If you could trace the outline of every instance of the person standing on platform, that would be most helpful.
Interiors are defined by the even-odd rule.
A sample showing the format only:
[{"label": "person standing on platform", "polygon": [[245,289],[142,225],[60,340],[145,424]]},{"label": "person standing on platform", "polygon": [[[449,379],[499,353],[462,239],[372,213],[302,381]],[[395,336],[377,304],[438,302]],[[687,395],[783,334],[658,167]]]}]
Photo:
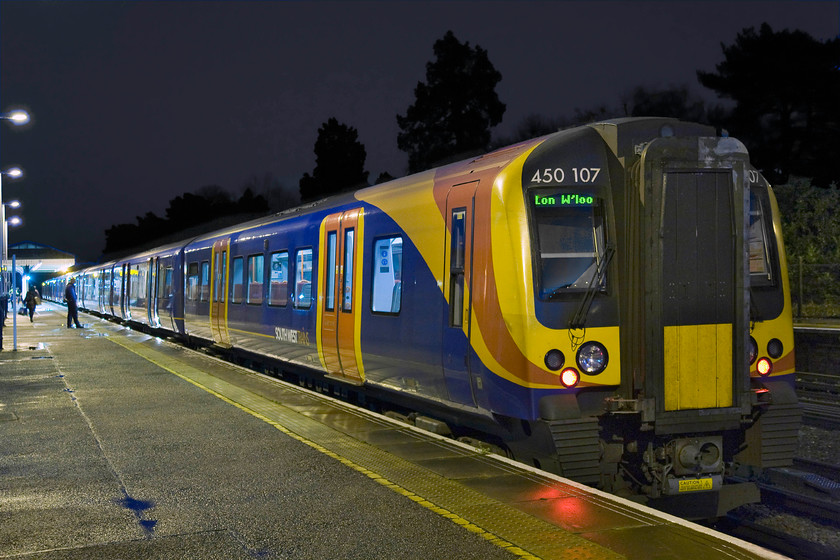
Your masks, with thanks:
[{"label": "person standing on platform", "polygon": [[65,289],[65,299],[68,308],[67,323],[67,328],[71,328],[71,323],[75,322],[76,328],[83,328],[78,319],[77,306],[77,297],[75,287],[75,278],[71,277]]},{"label": "person standing on platform", "polygon": [[28,311],[30,322],[34,322],[34,319],[33,319],[36,306],[40,303],[40,295],[34,285],[30,286],[30,287],[24,300],[24,304]]},{"label": "person standing on platform", "polygon": [[4,349],[3,348],[3,329],[5,325],[6,312],[8,300],[8,293],[4,290],[0,295],[0,350]]}]

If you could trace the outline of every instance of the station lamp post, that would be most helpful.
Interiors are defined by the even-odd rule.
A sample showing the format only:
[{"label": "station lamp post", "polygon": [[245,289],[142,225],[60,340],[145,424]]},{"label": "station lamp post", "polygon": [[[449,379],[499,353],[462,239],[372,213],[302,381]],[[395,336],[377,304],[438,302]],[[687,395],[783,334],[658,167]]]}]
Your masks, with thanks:
[{"label": "station lamp post", "polygon": [[3,202],[2,193],[2,184],[3,176],[7,176],[13,179],[23,177],[23,173],[19,168],[15,167],[7,170],[0,171],[0,227],[0,233],[3,237],[0,240],[0,269],[3,271],[0,280],[3,290],[8,289],[7,266],[6,262],[8,257],[8,225],[17,225],[21,220],[15,216],[15,222],[11,223],[7,222],[6,217],[6,207],[12,208],[16,208],[20,206],[19,201],[14,201],[7,203]]},{"label": "station lamp post", "polygon": [[[20,109],[15,109],[4,113],[0,113],[0,120],[4,120],[9,122],[15,126],[20,126],[28,124],[31,119],[27,111]],[[2,176],[5,175],[13,179],[21,177],[23,173],[20,169],[15,167],[7,170],[0,173],[0,210],[0,224],[5,225],[5,205],[3,205],[2,186]],[[4,265],[7,256],[6,249],[7,240],[4,232],[2,247],[3,247],[2,260],[0,265]]]},{"label": "station lamp post", "polygon": [[[13,179],[21,177],[23,173],[19,168],[12,168],[5,171],[0,172],[0,232],[2,236],[0,247],[3,250],[0,253],[0,291],[8,293],[9,290],[8,276],[6,270],[6,263],[8,246],[8,240],[7,231],[8,225],[16,225],[20,223],[20,219],[16,217],[7,221],[5,215],[5,211],[6,205],[3,200],[2,185],[3,175],[6,175]],[[8,121],[15,126],[20,126],[25,125],[30,122],[30,115],[24,110],[16,109],[4,113],[0,113],[0,120],[4,120]],[[17,343],[16,314],[14,320],[14,350],[17,350]],[[3,308],[3,314],[7,310]],[[13,207],[11,203],[8,206]]]}]

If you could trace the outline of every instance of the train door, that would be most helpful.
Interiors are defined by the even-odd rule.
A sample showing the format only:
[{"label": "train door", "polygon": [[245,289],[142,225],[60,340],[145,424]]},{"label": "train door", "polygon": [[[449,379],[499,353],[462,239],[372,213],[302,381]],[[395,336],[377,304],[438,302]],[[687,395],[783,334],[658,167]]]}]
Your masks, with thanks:
[{"label": "train door", "polygon": [[475,197],[478,181],[452,186],[447,197],[445,220],[449,234],[444,250],[444,269],[443,273],[445,296],[449,304],[448,313],[443,319],[443,332],[442,355],[443,373],[451,401],[476,406],[471,383],[471,355],[470,338],[472,302],[472,264]]},{"label": "train door", "polygon": [[147,309],[149,320],[149,324],[154,328],[160,327],[158,311],[158,279],[160,264],[160,257],[149,258],[149,280],[147,288]]},{"label": "train door", "polygon": [[230,239],[223,239],[214,243],[211,260],[212,279],[210,299],[210,319],[212,335],[215,343],[225,346],[231,345],[227,319],[227,300],[226,295],[229,278],[228,259]]},{"label": "train door", "polygon": [[123,307],[123,297],[122,299],[123,289],[124,265],[116,265],[113,267],[112,284],[112,307],[115,317],[124,318]]},{"label": "train door", "polygon": [[360,333],[361,272],[363,239],[363,209],[357,209],[334,214],[327,217],[322,224],[322,230],[320,252],[321,256],[318,305],[319,327],[319,342],[322,364],[329,374],[359,383],[364,382],[364,372],[359,351]]},{"label": "train door", "polygon": [[[170,257],[162,262],[158,259],[157,284],[157,289],[155,307],[159,326],[176,331],[175,315],[174,306],[175,308],[174,279],[174,271]],[[164,318],[162,324],[160,318],[161,314]]]},{"label": "train door", "polygon": [[662,244],[661,248],[662,278],[661,302],[663,329],[665,410],[729,407],[733,402],[733,326],[735,322],[735,260],[732,197],[732,173],[713,170],[675,171],[665,173],[662,212]]},{"label": "train door", "polygon": [[112,274],[111,267],[108,267],[102,270],[102,279],[100,285],[100,309],[102,313],[114,315],[110,303],[111,299],[111,294]]}]

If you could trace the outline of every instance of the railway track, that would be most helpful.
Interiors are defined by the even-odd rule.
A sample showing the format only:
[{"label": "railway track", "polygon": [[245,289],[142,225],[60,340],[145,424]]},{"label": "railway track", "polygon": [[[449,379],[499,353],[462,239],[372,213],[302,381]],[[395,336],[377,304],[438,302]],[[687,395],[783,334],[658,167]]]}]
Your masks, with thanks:
[{"label": "railway track", "polygon": [[806,423],[832,429],[840,429],[840,376],[822,373],[796,372],[796,385],[798,397],[802,406],[803,418]]},{"label": "railway track", "polygon": [[807,560],[835,559],[840,557],[840,466],[801,458],[796,458],[792,467],[767,469],[751,481],[758,485],[761,492],[761,503],[742,507],[730,512],[727,517],[717,522],[714,528],[777,551],[796,559]]}]

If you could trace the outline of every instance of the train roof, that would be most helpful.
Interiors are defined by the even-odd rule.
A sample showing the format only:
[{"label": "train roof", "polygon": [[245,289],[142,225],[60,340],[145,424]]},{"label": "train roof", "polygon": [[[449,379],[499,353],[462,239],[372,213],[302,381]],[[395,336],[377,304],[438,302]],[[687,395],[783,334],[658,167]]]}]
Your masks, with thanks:
[{"label": "train roof", "polygon": [[[531,139],[476,156],[380,184],[367,187],[355,192],[347,192],[297,206],[292,208],[206,233],[186,238],[181,241],[153,248],[140,253],[117,259],[111,262],[121,262],[138,257],[147,256],[246,230],[317,212],[324,208],[329,208],[367,199],[371,194],[399,190],[427,181],[440,180],[447,177],[473,173],[493,167],[504,167],[536,146],[545,142],[562,142],[573,139],[588,129],[596,131],[602,138],[608,148],[618,157],[632,156],[637,145],[663,136],[717,136],[714,127],[662,117],[628,117],[605,120],[561,130],[547,135]],[[97,268],[112,263],[104,263]]]}]

